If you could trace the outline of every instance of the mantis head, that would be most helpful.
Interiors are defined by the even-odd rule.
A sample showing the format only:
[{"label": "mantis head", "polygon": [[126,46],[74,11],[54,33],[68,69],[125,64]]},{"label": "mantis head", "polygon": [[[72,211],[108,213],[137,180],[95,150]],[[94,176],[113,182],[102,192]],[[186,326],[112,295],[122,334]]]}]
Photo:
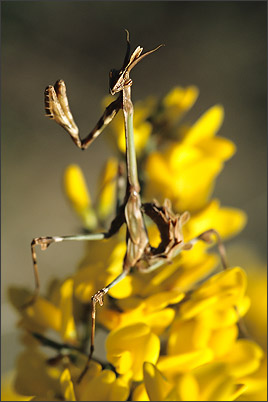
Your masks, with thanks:
[{"label": "mantis head", "polygon": [[109,74],[109,85],[110,93],[113,95],[123,90],[123,88],[132,85],[132,81],[129,77],[130,72],[136,64],[137,64],[145,57],[150,54],[154,52],[164,45],[162,44],[156,47],[156,48],[141,55],[143,48],[138,46],[130,56],[130,50],[129,33],[126,29],[127,37],[127,49],[122,68],[120,70],[112,69]]}]

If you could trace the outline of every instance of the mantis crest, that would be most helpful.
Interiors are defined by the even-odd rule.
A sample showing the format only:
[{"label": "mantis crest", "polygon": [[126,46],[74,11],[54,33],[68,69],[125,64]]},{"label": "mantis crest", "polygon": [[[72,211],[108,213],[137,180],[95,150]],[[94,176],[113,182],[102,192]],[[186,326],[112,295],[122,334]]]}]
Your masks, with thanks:
[{"label": "mantis crest", "polygon": [[[108,231],[104,233],[91,233],[82,235],[37,237],[32,240],[31,247],[35,279],[35,293],[29,304],[34,303],[39,293],[40,284],[37,263],[36,248],[39,244],[44,251],[51,243],[78,240],[99,240],[111,237],[119,230],[122,225],[126,224],[126,240],[127,248],[123,262],[122,273],[109,284],[92,296],[92,311],[91,316],[92,320],[91,345],[87,363],[78,380],[79,382],[87,370],[90,361],[94,350],[96,303],[103,304],[103,297],[109,290],[126,276],[134,268],[144,273],[153,271],[177,255],[183,250],[189,249],[199,240],[212,243],[212,235],[216,235],[223,267],[227,267],[224,248],[218,233],[213,229],[208,230],[185,244],[181,227],[189,220],[189,213],[185,212],[180,215],[173,212],[170,201],[166,199],[163,205],[159,205],[157,201],[142,204],[134,143],[133,118],[133,105],[131,99],[131,88],[133,83],[130,77],[131,70],[144,58],[159,49],[161,45],[150,51],[143,53],[143,48],[138,46],[131,55],[130,48],[129,34],[127,30],[127,48],[122,67],[118,70],[112,69],[109,74],[110,84],[110,94],[119,96],[106,109],[94,128],[85,138],[81,139],[78,128],[71,113],[66,92],[66,86],[63,80],[57,81],[54,86],[48,86],[45,91],[45,114],[66,130],[77,147],[84,150],[97,138],[120,110],[123,112],[126,144],[126,163],[127,177],[126,190],[123,202],[119,207],[117,214],[113,220]],[[161,240],[157,248],[150,245],[144,218],[146,214],[156,225],[160,234]]]}]

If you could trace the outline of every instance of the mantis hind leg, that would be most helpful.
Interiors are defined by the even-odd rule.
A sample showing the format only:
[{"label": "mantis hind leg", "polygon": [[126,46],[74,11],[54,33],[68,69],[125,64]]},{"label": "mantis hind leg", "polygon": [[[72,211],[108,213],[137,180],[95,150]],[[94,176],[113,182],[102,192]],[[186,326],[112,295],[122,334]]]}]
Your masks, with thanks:
[{"label": "mantis hind leg", "polygon": [[90,361],[91,361],[95,346],[95,338],[96,316],[96,304],[99,303],[101,307],[103,304],[103,299],[104,295],[108,293],[109,290],[127,276],[130,271],[130,267],[126,267],[112,282],[102,289],[97,292],[91,299],[91,338],[90,351],[89,353],[87,362],[77,381],[79,384],[86,373],[89,367]]}]

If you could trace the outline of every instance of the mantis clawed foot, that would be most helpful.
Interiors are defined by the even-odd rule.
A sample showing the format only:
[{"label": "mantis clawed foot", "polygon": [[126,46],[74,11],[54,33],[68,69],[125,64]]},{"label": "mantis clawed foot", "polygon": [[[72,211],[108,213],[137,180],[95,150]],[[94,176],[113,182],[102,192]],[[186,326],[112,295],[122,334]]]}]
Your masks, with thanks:
[{"label": "mantis clawed foot", "polygon": [[102,305],[103,307],[103,299],[104,295],[108,292],[108,289],[106,288],[102,288],[104,289],[99,290],[91,299],[94,304],[99,303],[101,307]]}]

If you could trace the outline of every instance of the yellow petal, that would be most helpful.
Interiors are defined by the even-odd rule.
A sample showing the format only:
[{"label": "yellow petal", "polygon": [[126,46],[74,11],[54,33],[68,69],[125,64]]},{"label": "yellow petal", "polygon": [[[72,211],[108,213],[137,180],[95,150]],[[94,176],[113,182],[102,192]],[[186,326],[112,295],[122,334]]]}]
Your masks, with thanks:
[{"label": "yellow petal", "polygon": [[118,162],[116,158],[109,158],[104,168],[100,179],[99,186],[99,195],[98,199],[97,208],[98,214],[102,222],[114,211],[116,196],[116,181],[118,174]]},{"label": "yellow petal", "polygon": [[206,348],[206,349],[194,351],[193,352],[185,353],[169,356],[161,356],[157,364],[157,368],[162,372],[174,375],[177,372],[183,372],[205,364],[209,362],[213,359],[213,353],[210,348]]},{"label": "yellow petal", "polygon": [[245,376],[257,370],[260,365],[261,358],[263,357],[263,352],[261,348],[254,342],[246,339],[239,339],[234,345],[227,355],[226,354],[225,360],[228,364],[228,369],[231,374],[237,377]]},{"label": "yellow petal", "polygon": [[261,361],[259,368],[255,372],[250,374],[247,376],[238,379],[237,382],[245,384],[246,388],[245,397],[247,397],[247,400],[267,401],[267,353]]},{"label": "yellow petal", "polygon": [[212,363],[196,368],[198,369],[193,370],[193,374],[196,378],[198,382],[200,391],[200,400],[209,401],[223,401],[230,400],[230,396],[233,395],[235,387],[234,380],[228,371],[226,365],[220,362],[212,362]]},{"label": "yellow petal", "polygon": [[[177,175],[177,179],[173,178],[174,193],[173,197],[177,198],[173,201],[176,209],[181,211],[188,210],[192,213],[205,207],[209,197],[210,197],[213,189],[215,177],[219,174],[223,167],[223,165],[221,161],[214,158],[203,158],[190,165],[188,168],[182,170],[180,175]],[[196,180],[197,174],[200,179]]]},{"label": "yellow petal", "polygon": [[222,105],[216,105],[212,107],[205,112],[189,130],[184,140],[188,144],[193,144],[200,141],[210,137],[214,136],[220,128],[222,124],[224,116],[224,111]]},{"label": "yellow petal", "polygon": [[247,220],[246,214],[242,211],[234,208],[222,207],[219,212],[216,218],[214,227],[220,234],[224,238],[236,235],[238,233],[243,229],[246,224]]},{"label": "yellow petal", "polygon": [[60,330],[63,340],[69,340],[76,339],[77,333],[76,335],[76,330],[73,313],[73,279],[67,279],[62,285],[60,290],[61,298],[60,304],[61,316],[61,328]]},{"label": "yellow petal", "polygon": [[116,376],[114,372],[110,370],[103,370],[93,376],[87,376],[86,381],[82,380],[83,382],[83,388],[80,386],[77,387],[77,393],[80,395],[78,400],[83,401],[121,401],[126,400],[129,393],[129,388],[126,383],[120,379],[116,379]]},{"label": "yellow petal", "polygon": [[236,325],[233,325],[233,326],[213,331],[210,339],[209,340],[208,345],[214,352],[216,358],[218,358],[223,356],[227,353],[228,353],[231,348],[234,344],[237,338],[238,334],[238,329]]},{"label": "yellow petal", "polygon": [[[134,116],[133,122],[134,136],[134,144],[137,155],[138,157],[146,144],[152,131],[152,124],[147,121],[139,121],[141,120],[138,115],[135,111]],[[117,120],[121,122],[117,126],[117,130],[118,144],[119,150],[123,153],[125,153],[126,148],[125,137],[125,131],[124,126],[123,119]],[[138,116],[138,119],[135,117]]]},{"label": "yellow petal", "polygon": [[[148,157],[146,161],[146,172],[151,180],[155,182],[155,186],[157,186],[157,184],[165,185],[167,187],[173,183],[173,178],[168,166],[166,162],[161,154],[157,152],[152,152]],[[163,189],[160,190],[163,191]],[[172,191],[171,189],[170,192]]]},{"label": "yellow petal", "polygon": [[176,304],[180,302],[184,297],[184,293],[180,293],[177,291],[169,291],[167,292],[161,292],[151,296],[146,299],[145,304],[146,311],[149,312],[162,309],[171,304]]},{"label": "yellow petal", "polygon": [[218,231],[222,238],[233,236],[243,229],[246,223],[247,218],[245,213],[238,209],[226,207],[220,207],[220,204],[218,200],[214,199],[207,206],[207,207],[200,212],[192,216],[190,220],[187,224],[187,229],[191,234],[192,237],[198,236],[201,233],[207,230],[212,228]]},{"label": "yellow petal", "polygon": [[68,369],[65,369],[62,374],[60,378],[61,388],[62,386],[62,392],[64,396],[65,400],[70,401],[76,401],[76,400],[74,392],[73,381],[72,383],[70,372]]},{"label": "yellow petal", "polygon": [[173,144],[164,152],[164,157],[174,174],[178,174],[178,176],[182,174],[182,170],[189,168],[195,163],[202,161],[203,153],[197,147],[189,146],[182,144]]},{"label": "yellow petal", "polygon": [[111,357],[112,363],[116,368],[118,373],[121,374],[127,373],[131,368],[133,363],[132,356],[132,354],[127,350],[118,349],[114,348],[113,353]]},{"label": "yellow petal", "polygon": [[134,142],[137,155],[138,157],[141,153],[141,152],[145,147],[152,131],[152,126],[150,122],[145,121],[139,124],[140,125],[135,125],[135,113],[134,116]]},{"label": "yellow petal", "polygon": [[68,166],[64,173],[64,186],[65,192],[72,206],[83,221],[85,227],[91,230],[95,229],[97,225],[97,218],[94,210],[91,206],[91,201],[83,173],[79,166],[74,164]]},{"label": "yellow petal", "polygon": [[[230,394],[229,398],[226,398],[226,401],[231,401],[240,400],[238,399],[247,389],[247,385],[243,384],[237,384],[239,385],[235,385],[233,390]],[[262,399],[258,399],[259,402]],[[251,400],[253,400],[252,398]]]},{"label": "yellow petal", "polygon": [[[217,264],[218,259],[213,255],[204,254],[204,256],[200,258],[198,265],[193,264],[191,267],[184,268],[183,266],[182,270],[177,270],[171,278],[167,280],[165,284],[167,288],[171,287],[172,288],[186,291],[192,289],[194,284],[208,275],[214,269]],[[184,253],[192,252],[191,251],[184,251]]]},{"label": "yellow petal", "polygon": [[81,169],[78,165],[72,164],[67,167],[64,173],[64,186],[66,194],[69,199],[77,210],[83,209],[90,206],[91,202],[90,196],[87,187],[84,176]]},{"label": "yellow petal", "polygon": [[112,389],[109,395],[110,401],[126,401],[130,391],[129,388],[129,387],[121,378],[117,378],[114,382]]},{"label": "yellow petal", "polygon": [[133,288],[133,279],[130,275],[126,277],[119,282],[113,287],[111,289],[109,292],[109,294],[113,297],[117,299],[123,299],[128,297],[131,296]]},{"label": "yellow petal", "polygon": [[184,319],[184,320],[188,320],[199,314],[204,310],[212,308],[218,300],[218,296],[213,296],[211,297],[207,297],[202,299],[194,300],[190,300],[185,303],[182,307],[180,311],[180,317]]},{"label": "yellow petal", "polygon": [[172,387],[172,385],[167,381],[159,370],[151,363],[145,362],[143,367],[144,373],[144,382],[148,396],[151,401],[161,401],[165,400],[166,395],[168,394]]},{"label": "yellow petal", "polygon": [[182,401],[196,401],[200,400],[199,397],[199,387],[198,383],[195,378],[191,373],[185,373],[178,378],[177,387],[177,391],[180,396]]},{"label": "yellow petal", "polygon": [[236,149],[236,148],[235,144],[231,141],[225,138],[219,137],[211,137],[213,138],[208,138],[204,140],[202,140],[197,144],[198,148],[202,150],[206,155],[208,155],[212,156],[221,160],[226,160],[230,158],[235,153]]},{"label": "yellow petal", "polygon": [[[237,267],[235,268],[231,268],[212,276],[197,289],[192,294],[191,299],[185,302],[180,309],[180,316],[187,320],[198,315],[206,320],[206,315],[203,314],[208,314],[208,322],[211,315],[210,313],[211,309],[218,309],[222,310],[224,305],[225,309],[233,307],[243,298],[246,289],[247,279],[245,272],[241,268]],[[239,319],[238,314],[236,319]]]},{"label": "yellow petal", "polygon": [[[251,301],[251,305],[247,314],[245,317],[245,322],[253,339],[255,339],[263,348],[267,348],[267,265],[264,263],[260,263],[258,264],[257,260],[258,256],[252,255],[253,259],[252,263],[248,263],[247,267],[252,265],[251,269],[247,270],[248,276],[248,294]],[[241,316],[244,314],[239,311]]]},{"label": "yellow petal", "polygon": [[174,310],[170,308],[167,308],[162,310],[152,313],[148,315],[144,315],[144,318],[140,321],[144,321],[152,330],[155,334],[160,335],[161,335],[166,328],[171,324],[175,316],[175,310]]},{"label": "yellow petal", "polygon": [[146,391],[146,389],[144,383],[140,383],[134,390],[132,396],[132,400],[135,401],[150,401],[150,400]]},{"label": "yellow petal", "polygon": [[211,331],[209,327],[203,324],[202,320],[183,320],[177,319],[173,324],[171,328],[170,335],[168,341],[168,354],[176,355],[194,351],[194,350],[207,348],[209,339],[211,335]]},{"label": "yellow petal", "polygon": [[117,370],[120,369],[120,375],[125,373],[130,369],[126,360],[125,365],[121,365],[122,361],[118,360],[119,355],[127,352],[131,354],[132,360],[132,364],[131,369],[133,373],[133,380],[138,381],[142,379],[143,372],[142,370],[143,362],[146,361],[156,363],[160,350],[160,339],[152,332],[148,326],[142,323],[139,323],[131,325],[110,332],[106,340],[107,360],[111,362],[115,366]]},{"label": "yellow petal", "polygon": [[163,98],[162,103],[165,109],[166,120],[172,120],[180,118],[182,114],[191,108],[195,102],[198,96],[199,92],[197,87],[193,86],[190,86],[185,88],[179,87],[175,87]]},{"label": "yellow petal", "polygon": [[56,331],[60,331],[61,314],[60,310],[46,299],[39,297],[34,303],[25,309],[25,314],[34,322],[41,326],[54,329]]},{"label": "yellow petal", "polygon": [[16,391],[21,394],[26,395],[32,394],[38,396],[44,396],[49,399],[52,396],[59,395],[61,391],[59,379],[62,371],[57,367],[53,367],[52,372],[47,363],[47,356],[39,351],[39,349],[35,348],[29,349],[29,348],[20,354],[17,360],[17,370],[14,385]]},{"label": "yellow petal", "polygon": [[204,298],[216,296],[220,298],[226,293],[228,297],[229,296],[233,295],[240,299],[244,295],[247,285],[247,277],[245,271],[238,267],[233,268],[229,268],[225,270],[214,275],[205,282],[196,290],[194,294],[194,298]]}]

